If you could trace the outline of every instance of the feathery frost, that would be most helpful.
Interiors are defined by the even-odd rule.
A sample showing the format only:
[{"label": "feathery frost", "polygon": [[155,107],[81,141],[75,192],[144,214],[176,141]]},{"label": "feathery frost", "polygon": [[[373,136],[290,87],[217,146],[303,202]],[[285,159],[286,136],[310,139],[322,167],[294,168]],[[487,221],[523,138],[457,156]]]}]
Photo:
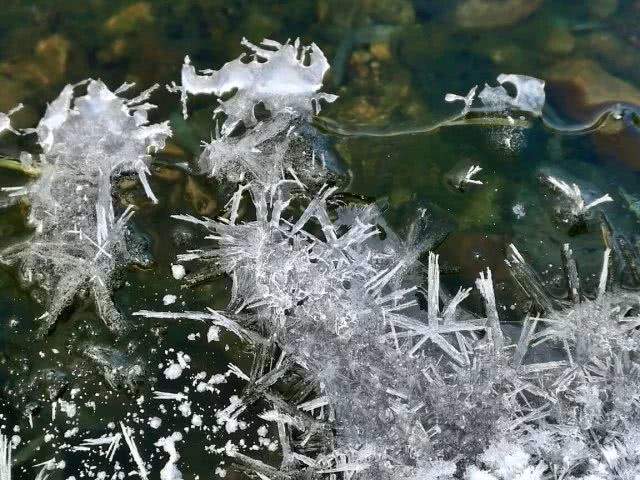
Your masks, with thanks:
[{"label": "feathery frost", "polygon": [[[77,85],[67,85],[50,105],[36,128],[32,130],[42,151],[35,159],[29,154],[22,154],[21,162],[36,165],[40,172],[39,178],[26,186],[9,189],[12,197],[24,197],[30,205],[29,221],[34,227],[34,237],[27,244],[9,248],[1,255],[6,262],[19,263],[26,282],[34,281],[49,293],[47,311],[42,317],[41,335],[46,333],[55,323],[61,312],[72,303],[80,292],[88,291],[94,299],[99,315],[113,332],[121,332],[126,325],[109,297],[114,269],[128,262],[126,242],[128,221],[133,214],[131,206],[116,216],[112,199],[114,178],[126,174],[137,174],[147,195],[153,202],[158,202],[148,184],[150,154],[164,147],[165,139],[172,134],[168,123],[148,124],[148,111],[155,107],[147,102],[154,87],[129,100],[120,95],[133,85],[127,83],[113,93],[101,81],[89,80]],[[77,96],[75,91],[86,85],[86,95]]]}]

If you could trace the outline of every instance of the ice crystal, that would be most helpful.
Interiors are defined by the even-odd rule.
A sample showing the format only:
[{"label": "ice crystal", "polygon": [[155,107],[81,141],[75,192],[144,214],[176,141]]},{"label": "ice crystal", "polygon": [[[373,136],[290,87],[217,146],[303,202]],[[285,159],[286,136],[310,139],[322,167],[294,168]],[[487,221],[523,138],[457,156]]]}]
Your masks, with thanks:
[{"label": "ice crystal", "polygon": [[[426,289],[414,285],[415,274],[422,269],[418,257],[432,245],[427,216],[421,214],[404,242],[388,227],[376,206],[339,205],[337,188],[325,185],[313,192],[297,173],[308,158],[301,149],[291,149],[292,136],[309,119],[326,67],[318,67],[315,80],[285,102],[280,99],[288,85],[271,85],[279,77],[268,70],[267,81],[254,90],[241,81],[290,58],[280,74],[299,79],[307,67],[297,59],[291,46],[266,42],[276,50],[259,53],[266,62],[231,62],[218,71],[198,76],[188,62],[183,69],[182,100],[189,93],[213,93],[219,97],[230,90],[232,72],[237,92],[217,109],[228,117],[199,158],[201,172],[240,184],[227,205],[225,216],[215,220],[178,215],[173,218],[203,226],[216,245],[178,255],[179,263],[199,262],[205,270],[184,277],[207,278],[209,270],[226,272],[232,280],[231,299],[226,312],[139,312],[135,314],[160,318],[188,318],[212,322],[256,343],[256,365],[248,375],[231,364],[230,372],[249,383],[244,393],[215,415],[230,433],[236,430],[239,414],[263,395],[275,406],[260,417],[277,425],[282,454],[279,470],[240,453],[235,447],[227,452],[240,467],[267,477],[287,475],[300,468],[316,474],[341,474],[350,479],[365,471],[367,478],[450,478],[458,468],[451,460],[461,450],[472,456],[482,454],[487,444],[498,442],[509,431],[539,418],[550,397],[538,384],[556,365],[523,365],[533,337],[531,326],[525,329],[513,355],[505,354],[506,341],[500,325],[490,270],[475,282],[484,302],[486,317],[475,317],[460,307],[472,289],[463,289],[449,297],[440,286],[438,256],[429,252]],[[502,111],[507,107],[539,113],[540,97],[533,98],[536,83],[523,77],[500,77],[517,85],[519,94],[500,103],[485,96],[485,107]],[[289,401],[269,388],[292,375],[300,371],[303,392]],[[481,170],[473,166],[462,175],[459,184],[482,183],[472,177]],[[248,220],[240,216],[240,204],[250,201],[256,216]],[[261,101],[271,116],[258,123],[254,107]],[[465,113],[471,112],[475,90],[463,99],[448,95],[447,100],[465,100]],[[310,199],[298,213],[292,206],[299,199]],[[271,345],[276,345],[281,355],[270,360]],[[241,121],[246,130],[232,134]],[[527,402],[521,402],[517,394],[526,395]]]},{"label": "ice crystal", "polygon": [[107,449],[104,454],[106,458],[110,461],[112,461],[119,446],[122,438],[122,433],[116,433],[115,435],[105,436],[98,438],[92,438],[84,439],[80,446],[83,447],[92,447],[97,446],[108,445]]},{"label": "ice crystal", "polygon": [[[224,65],[218,70],[208,70],[198,75],[187,57],[182,70],[182,86],[173,86],[169,88],[181,92],[185,118],[187,114],[186,102],[188,94],[212,94],[218,96],[219,104],[214,113],[225,118],[221,126],[219,121],[210,142],[206,142],[198,160],[199,170],[209,176],[233,182],[258,181],[266,188],[272,189],[281,181],[303,185],[295,172],[302,172],[305,181],[320,174],[326,167],[325,151],[317,153],[313,137],[319,137],[305,121],[320,111],[321,101],[333,102],[337,96],[320,92],[323,78],[329,67],[323,52],[314,44],[306,48],[298,42],[281,44],[271,40],[263,40],[262,47],[251,44],[245,39],[242,43],[252,51],[250,62],[246,61],[245,55]],[[256,108],[260,105],[267,109],[270,117],[260,120],[256,117]],[[240,123],[246,131],[238,135],[235,131]],[[232,97],[225,99],[220,98],[232,92]]]},{"label": "ice crystal", "polygon": [[461,192],[465,192],[471,185],[483,185],[482,181],[475,178],[475,176],[483,170],[479,165],[469,165],[462,168],[456,167],[452,172],[447,175],[447,181],[452,187]]},{"label": "ice crystal", "polygon": [[134,390],[136,384],[140,379],[144,371],[141,362],[130,359],[123,353],[113,348],[97,345],[86,345],[82,351],[84,356],[89,359],[102,374],[105,379],[110,386],[115,389],[127,387],[131,390]]},{"label": "ice crystal", "polygon": [[236,183],[247,181],[259,182],[265,189],[272,189],[282,183],[305,188],[299,176],[307,182],[323,177],[327,169],[322,153],[316,155],[314,144],[308,141],[308,134],[296,118],[287,113],[279,114],[271,120],[257,125],[252,129],[239,136],[226,136],[219,132],[210,142],[206,142],[198,160],[199,171],[215,178]]},{"label": "ice crystal", "polygon": [[[132,429],[124,424],[125,423],[120,422],[122,434],[128,447],[130,451],[131,456],[135,463],[137,467],[137,471],[139,476],[144,480],[148,480],[148,472],[145,463],[142,458],[135,443]],[[165,480],[164,478],[161,480]]]},{"label": "ice crystal", "polygon": [[11,116],[15,113],[19,111],[23,108],[23,104],[19,104],[6,113],[0,112],[0,135],[8,131],[13,133],[20,136],[20,132],[14,128],[11,124]]},{"label": "ice crystal", "polygon": [[[507,109],[513,109],[531,113],[540,117],[545,101],[545,94],[544,90],[545,82],[536,78],[523,75],[509,74],[501,74],[496,78],[500,86],[496,87],[485,86],[478,96],[485,106],[496,110]],[[515,96],[511,96],[504,87],[503,84],[510,84],[515,87],[516,91]]]},{"label": "ice crystal", "polygon": [[12,447],[10,442],[8,438],[4,435],[0,435],[0,480],[11,480],[12,453],[11,451]]},{"label": "ice crystal", "polygon": [[[63,310],[72,303],[80,291],[90,291],[100,316],[111,330],[119,332],[126,325],[109,297],[115,267],[128,262],[126,245],[127,223],[134,211],[129,207],[116,217],[112,199],[114,179],[123,174],[137,173],[147,195],[153,202],[157,201],[150,188],[147,177],[150,154],[164,147],[165,140],[171,133],[168,123],[148,124],[148,111],[155,107],[147,102],[154,87],[129,100],[119,95],[131,87],[128,83],[113,93],[100,81],[90,80],[86,82],[86,95],[74,95],[79,86],[67,85],[50,105],[34,132],[42,151],[36,162],[42,174],[36,181],[22,188],[12,189],[11,196],[25,196],[31,207],[29,219],[35,230],[34,239],[22,250],[16,248],[7,250],[3,255],[8,261],[18,261],[27,280],[35,280],[50,294],[46,313],[42,317],[41,333],[45,333],[52,327]],[[31,157],[27,156],[21,160],[28,161]]]},{"label": "ice crystal", "polygon": [[[605,261],[597,294],[589,300],[579,293],[577,273],[569,246],[564,251],[573,306],[550,296],[537,275],[512,245],[508,260],[514,279],[527,291],[540,315],[526,317],[514,346],[501,327],[491,271],[481,273],[475,285],[484,303],[484,316],[471,315],[462,306],[472,289],[462,289],[450,297],[440,286],[438,256],[429,252],[426,288],[415,286],[415,273],[423,270],[419,254],[428,249],[429,229],[415,228],[427,241],[401,241],[385,223],[375,206],[336,206],[337,188],[325,186],[313,192],[292,167],[300,156],[286,154],[290,123],[285,107],[270,105],[271,117],[259,124],[253,115],[254,98],[243,115],[232,115],[200,158],[201,169],[210,175],[241,183],[227,205],[226,216],[213,220],[178,215],[174,218],[203,226],[216,245],[178,255],[179,263],[199,262],[206,272],[190,274],[205,279],[208,270],[225,272],[232,280],[232,296],[226,312],[186,313],[141,312],[137,314],[162,318],[191,318],[229,325],[256,345],[256,358],[252,372],[230,370],[249,383],[244,392],[216,417],[230,431],[235,431],[239,415],[259,397],[266,397],[275,407],[259,416],[278,427],[282,461],[278,468],[251,458],[232,447],[228,451],[239,469],[272,478],[285,478],[301,470],[311,475],[340,475],[345,478],[451,478],[463,470],[466,479],[542,479],[550,470],[566,475],[599,456],[597,444],[585,429],[611,432],[619,414],[606,414],[601,397],[612,398],[611,382],[636,344],[635,297],[606,291],[610,275]],[[515,96],[502,87],[486,87],[477,97],[482,105],[474,108],[475,87],[466,97],[447,95],[446,101],[464,101],[463,114],[520,111],[540,116],[544,101],[544,82],[524,75],[500,75],[498,82],[515,86]],[[540,349],[560,346],[567,359],[537,361]],[[292,395],[283,396],[270,387],[297,377]],[[474,183],[479,167],[473,166],[459,176],[458,186]],[[241,217],[240,204],[250,201],[255,218]],[[237,136],[226,134],[241,120],[249,129]],[[576,451],[575,457],[559,457],[556,452],[570,448]],[[612,459],[620,449],[605,435]],[[301,212],[291,206],[300,199],[309,199]]]},{"label": "ice crystal", "polygon": [[175,443],[182,440],[182,436],[179,432],[175,432],[172,436],[162,438],[155,443],[156,446],[161,447],[169,456],[167,462],[160,472],[160,476],[161,480],[180,480],[183,478],[181,473],[177,466],[178,460],[181,458],[176,449]]},{"label": "ice crystal", "polygon": [[[279,344],[319,387],[322,397],[299,404],[298,410],[261,417],[303,431],[312,426],[299,412],[329,408],[338,425],[338,444],[348,451],[346,465],[321,471],[354,471],[370,468],[379,473],[402,466],[409,475],[421,475],[409,466],[417,459],[456,448],[445,440],[445,433],[434,451],[435,433],[446,428],[442,422],[450,415],[472,416],[468,403],[479,382],[488,382],[483,388],[507,389],[504,385],[524,384],[520,388],[536,391],[534,386],[527,387],[526,377],[491,377],[492,370],[470,362],[479,334],[498,329],[490,275],[479,280],[486,302],[488,319],[469,319],[457,308],[470,292],[464,289],[450,299],[441,299],[437,255],[429,255],[429,280],[426,292],[427,318],[416,317],[416,287],[403,287],[403,278],[413,269],[420,250],[398,241],[392,234],[381,240],[381,218],[375,208],[340,207],[336,222],[331,222],[327,204],[335,189],[322,189],[295,221],[282,218],[286,202],[279,193],[272,198],[263,191],[252,191],[257,218],[249,222],[236,223],[238,203],[232,203],[227,218],[215,221],[179,218],[204,225],[211,233],[207,236],[219,243],[215,249],[186,253],[178,259],[182,262],[197,260],[211,262],[233,278],[230,311],[278,338]],[[465,436],[480,442],[480,438],[493,438],[486,428],[500,418],[497,398],[483,405],[482,425],[466,426]],[[244,408],[231,404],[225,423]],[[318,223],[322,236],[310,233],[311,221]],[[380,409],[377,417],[365,413],[373,405]],[[433,360],[442,355],[449,359],[440,367]],[[414,371],[425,371],[422,380],[414,378]],[[501,338],[502,332],[493,332],[489,338]],[[357,446],[365,439],[369,442],[366,449]],[[380,423],[391,414],[397,419]],[[468,392],[459,389],[468,382]],[[291,465],[298,463],[292,455]]]},{"label": "ice crystal", "polygon": [[473,184],[482,185],[483,183],[482,181],[472,178],[483,169],[476,165],[470,167],[465,173],[461,180],[461,185],[468,184]]}]

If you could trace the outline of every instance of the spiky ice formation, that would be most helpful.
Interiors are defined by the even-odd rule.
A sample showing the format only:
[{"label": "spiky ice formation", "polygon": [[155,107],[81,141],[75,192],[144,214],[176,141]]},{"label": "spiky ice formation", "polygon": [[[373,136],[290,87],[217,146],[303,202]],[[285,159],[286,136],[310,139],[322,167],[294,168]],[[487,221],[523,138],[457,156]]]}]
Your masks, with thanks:
[{"label": "spiky ice formation", "polygon": [[[503,402],[497,399],[518,384],[523,391],[540,393],[529,379],[531,372],[519,372],[519,362],[512,364],[502,356],[503,335],[499,326],[490,274],[477,282],[486,303],[487,318],[476,318],[458,308],[471,290],[462,290],[452,298],[441,292],[437,255],[429,255],[429,284],[425,293],[426,317],[418,309],[417,290],[407,276],[420,268],[418,256],[433,240],[425,228],[413,228],[412,241],[402,242],[384,222],[375,206],[334,208],[336,188],[323,187],[297,217],[287,219],[290,203],[307,189],[295,171],[307,159],[301,150],[290,152],[291,135],[307,121],[326,68],[322,67],[314,87],[289,104],[264,99],[280,98],[283,86],[271,84],[241,97],[243,114],[225,108],[226,100],[219,109],[229,117],[200,157],[200,170],[221,179],[243,182],[228,203],[227,217],[216,221],[183,216],[175,218],[203,225],[218,246],[179,255],[179,262],[199,261],[204,269],[184,278],[191,284],[223,271],[233,279],[232,297],[226,315],[219,312],[137,312],[148,317],[201,319],[227,326],[258,344],[257,362],[243,397],[228,407],[223,418],[235,419],[249,404],[264,395],[274,403],[274,410],[262,416],[277,423],[283,452],[281,473],[288,474],[300,466],[317,473],[353,475],[361,470],[377,479],[395,475],[439,478],[455,471],[454,463],[436,461],[463,447],[480,454],[485,444],[496,439],[524,409],[512,396],[506,416]],[[217,72],[198,77],[188,63],[183,70],[182,93],[225,93]],[[301,366],[306,390],[292,406],[272,392],[269,387]],[[220,69],[244,79],[262,66],[236,61]],[[268,476],[275,470],[233,450],[233,457],[248,468]],[[240,221],[239,205],[249,197],[257,214],[253,221]],[[265,342],[284,351],[276,363],[265,360]],[[258,101],[265,104],[271,116],[259,123],[253,113]],[[252,337],[236,325],[236,320],[260,333]],[[285,79],[289,68],[307,69],[298,61],[282,67]],[[489,390],[493,401],[468,398]],[[335,445],[326,422],[333,423],[338,432]],[[231,133],[241,121],[246,130],[236,135]],[[525,353],[528,343],[524,342],[518,351]],[[233,99],[245,92],[240,86]],[[449,424],[451,415],[461,423]],[[474,416],[474,407],[483,413]]]},{"label": "spiky ice formation", "polygon": [[[204,143],[204,148],[198,159],[198,170],[211,177],[233,182],[252,181],[260,183],[265,189],[272,189],[283,180],[302,185],[299,176],[305,181],[313,181],[323,176],[322,171],[326,166],[325,152],[316,152],[318,134],[307,122],[320,110],[322,101],[333,102],[337,96],[321,92],[323,78],[330,67],[318,45],[303,46],[298,42],[281,44],[272,40],[262,40],[262,46],[257,46],[243,39],[243,45],[250,50],[248,63],[246,53],[216,70],[206,70],[199,76],[187,56],[182,69],[182,86],[169,86],[170,90],[180,92],[186,119],[188,95],[208,94],[217,96],[219,105],[215,110],[217,121],[212,140]],[[261,105],[269,114],[258,119],[255,113]],[[240,124],[244,129],[239,135],[236,130]]]},{"label": "spiky ice formation", "polygon": [[[181,254],[180,262],[198,262],[203,269],[184,278],[191,284],[224,272],[232,279],[232,298],[226,312],[137,312],[148,317],[203,320],[229,329],[255,344],[256,356],[249,374],[234,368],[234,374],[248,382],[244,392],[216,415],[220,423],[233,424],[256,399],[265,398],[274,406],[259,417],[277,424],[283,462],[277,468],[247,456],[237,447],[225,449],[239,469],[270,478],[322,477],[381,479],[450,479],[457,475],[471,480],[542,479],[552,474],[588,478],[633,471],[637,463],[634,450],[620,446],[637,432],[634,407],[623,410],[622,401],[613,414],[599,398],[631,398],[637,391],[633,363],[625,364],[629,348],[635,349],[636,302],[607,289],[608,271],[604,268],[597,296],[578,305],[577,268],[568,268],[573,306],[550,296],[515,247],[509,261],[514,277],[547,316],[527,316],[515,345],[502,329],[491,272],[482,273],[476,283],[486,315],[475,316],[461,308],[472,289],[462,289],[451,298],[440,286],[438,256],[429,254],[426,288],[416,288],[413,273],[422,270],[418,255],[429,248],[429,233],[419,228],[421,242],[401,242],[373,207],[337,207],[335,188],[325,187],[311,195],[292,167],[302,157],[285,154],[292,119],[309,120],[308,110],[293,111],[281,104],[271,103],[270,118],[258,123],[254,113],[257,97],[248,96],[242,114],[235,110],[199,159],[202,170],[215,177],[242,183],[227,205],[227,215],[216,220],[179,216],[175,218],[204,226],[214,247]],[[499,83],[512,83],[518,92],[512,97],[504,87],[486,87],[477,98],[482,105],[474,108],[475,88],[466,97],[448,96],[448,100],[465,100],[464,114],[526,112],[540,116],[544,101],[544,81],[513,75],[499,77]],[[215,93],[216,71],[198,77],[187,63],[190,80],[203,80],[191,93]],[[240,205],[250,199],[254,219],[241,218]],[[309,198],[308,204],[299,213],[292,205]],[[230,134],[241,121],[247,129],[241,134]],[[591,330],[583,343],[579,332],[586,327]],[[550,351],[568,358],[544,357]],[[467,184],[478,170],[467,171]],[[306,92],[308,103],[317,90]],[[183,77],[183,96],[189,90]]]},{"label": "spiky ice formation", "polygon": [[[475,318],[458,307],[470,292],[464,289],[451,298],[441,294],[437,256],[430,254],[428,289],[424,292],[427,314],[419,312],[415,289],[405,276],[418,267],[417,256],[428,244],[412,245],[397,240],[373,207],[344,207],[335,212],[337,219],[333,222],[327,204],[335,189],[322,189],[295,221],[283,218],[288,202],[280,191],[272,198],[260,190],[251,192],[257,219],[238,223],[239,198],[232,202],[227,218],[216,221],[181,216],[177,218],[203,225],[218,244],[215,248],[184,253],[178,260],[203,262],[206,268],[225,271],[234,281],[228,315],[263,334],[259,344],[271,337],[283,351],[284,361],[278,360],[274,369],[252,378],[240,402],[230,405],[227,417],[236,415],[263,394],[273,401],[276,409],[262,417],[278,423],[283,431],[284,472],[306,465],[319,474],[366,471],[367,478],[387,478],[395,472],[409,478],[437,468],[432,458],[448,458],[461,448],[480,454],[487,442],[496,441],[532,409],[541,393],[534,379],[545,373],[545,366],[528,370],[502,355],[503,335],[499,327],[490,275],[478,281],[487,309],[487,318]],[[287,374],[296,364],[302,366],[306,384],[313,386],[291,408],[264,389]],[[304,461],[294,455],[310,451],[307,442],[327,448],[328,421],[337,431],[333,453]],[[531,395],[528,406],[521,405],[511,393],[515,387]],[[236,459],[267,475],[269,470],[236,453]],[[195,318],[192,312],[172,314],[176,318]],[[526,340],[519,347],[520,359],[529,347]],[[163,313],[138,312],[146,316],[166,317]],[[321,234],[311,234],[317,221]],[[442,471],[456,470],[450,462]]]},{"label": "spiky ice formation", "polygon": [[[126,223],[134,211],[129,207],[117,218],[112,201],[113,188],[112,181],[120,175],[134,173],[138,175],[148,197],[156,202],[147,180],[150,154],[164,147],[165,139],[172,134],[168,123],[149,124],[148,111],[155,107],[146,102],[155,87],[130,100],[119,96],[133,85],[127,83],[113,93],[100,80],[87,80],[85,95],[79,96],[75,94],[80,85],[67,85],[50,105],[34,132],[42,152],[35,161],[41,173],[38,179],[25,187],[12,189],[11,196],[24,196],[31,207],[29,220],[35,229],[34,237],[23,249],[13,248],[3,253],[6,260],[20,263],[23,275],[29,281],[35,280],[48,292],[47,311],[42,317],[41,334],[46,333],[55,323],[61,313],[81,291],[90,291],[100,316],[111,330],[116,332],[124,329],[124,323],[110,298],[113,269],[127,261],[127,249],[125,243]],[[32,162],[30,155],[23,155],[22,162]]]},{"label": "spiky ice formation", "polygon": [[239,136],[226,136],[218,132],[210,142],[204,142],[204,147],[197,161],[199,171],[213,178],[234,183],[250,182],[270,191],[285,185],[296,188],[303,188],[310,183],[322,183],[327,177],[329,168],[326,158],[330,153],[312,137],[319,134],[312,127],[287,113],[262,122]]},{"label": "spiky ice formation", "polygon": [[568,222],[574,222],[584,220],[590,210],[599,205],[613,201],[612,197],[608,194],[603,195],[588,202],[586,201],[581,189],[577,184],[573,183],[571,185],[564,181],[551,176],[541,175],[541,181],[551,187],[561,198],[561,203],[557,206],[557,211],[565,216]]}]

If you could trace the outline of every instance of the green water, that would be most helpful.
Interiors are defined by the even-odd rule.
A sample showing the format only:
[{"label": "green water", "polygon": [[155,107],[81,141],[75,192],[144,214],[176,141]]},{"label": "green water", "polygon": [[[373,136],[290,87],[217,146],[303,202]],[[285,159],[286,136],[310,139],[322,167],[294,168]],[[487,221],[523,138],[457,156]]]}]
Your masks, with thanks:
[{"label": "green water", "polygon": [[[597,221],[577,236],[553,217],[552,204],[536,178],[543,171],[580,184],[585,192],[598,196],[608,192],[616,201],[602,208],[616,232],[636,242],[640,212],[640,133],[637,117],[609,122],[589,135],[559,135],[536,121],[526,130],[501,127],[457,126],[430,133],[401,134],[429,127],[458,110],[442,101],[447,92],[465,94],[473,84],[493,83],[499,73],[520,73],[547,79],[547,115],[566,125],[588,121],[603,106],[618,102],[640,105],[640,1],[600,1],[492,2],[505,7],[489,15],[473,14],[473,2],[387,0],[205,1],[4,1],[0,17],[0,112],[22,101],[27,107],[16,115],[17,127],[33,126],[63,86],[90,77],[102,79],[113,89],[125,81],[136,81],[140,87],[179,80],[180,64],[187,53],[199,68],[214,68],[240,54],[243,35],[256,42],[264,37],[282,41],[294,37],[320,45],[333,66],[325,90],[341,97],[321,115],[355,133],[352,137],[326,133],[338,161],[334,168],[349,174],[348,190],[385,205],[385,217],[401,233],[421,209],[427,209],[443,241],[438,246],[448,287],[470,286],[480,270],[491,267],[497,286],[498,300],[506,318],[518,319],[524,307],[504,265],[505,246],[513,242],[552,285],[561,276],[560,245],[570,242],[584,276],[597,273],[604,248]],[[160,157],[151,182],[161,204],[148,205],[136,187],[122,186],[119,199],[139,206],[133,223],[149,243],[152,267],[125,271],[114,299],[122,312],[140,326],[128,338],[113,339],[95,317],[92,305],[77,304],[45,341],[34,341],[31,332],[42,309],[36,298],[43,293],[22,289],[12,268],[0,268],[0,326],[3,425],[20,424],[23,452],[16,478],[32,478],[37,471],[32,465],[49,459],[55,449],[41,440],[43,430],[52,429],[49,411],[40,412],[31,431],[19,409],[45,394],[46,385],[33,381],[37,371],[51,368],[66,376],[65,385],[82,385],[84,395],[95,397],[97,414],[83,408],[77,426],[102,434],[106,423],[119,419],[134,420],[123,412],[135,411],[144,418],[155,415],[149,389],[176,391],[190,384],[164,381],[156,364],[166,357],[165,349],[190,352],[193,371],[224,372],[229,361],[247,370],[252,359],[250,350],[226,333],[219,343],[205,344],[206,328],[198,323],[141,321],[129,315],[138,309],[163,310],[162,297],[169,292],[178,295],[177,305],[187,310],[224,309],[229,287],[223,279],[185,291],[171,275],[170,265],[178,252],[207,244],[196,231],[169,219],[177,213],[213,216],[222,212],[226,196],[207,180],[187,175],[175,165],[190,161],[198,151],[200,140],[210,137],[211,98],[192,102],[193,114],[187,122],[181,119],[177,97],[162,89],[152,100],[160,106],[153,119],[170,118],[176,135]],[[132,358],[146,358],[149,368],[135,392],[111,389],[81,353],[87,342],[118,346]],[[181,448],[186,478],[207,478],[223,456],[203,453],[203,445],[224,446],[228,434],[194,433],[189,441],[195,448]],[[28,237],[25,205],[0,211],[0,243],[3,247]],[[448,186],[447,176],[462,165],[480,164],[484,186],[462,193]],[[199,402],[212,408],[227,405],[229,396],[240,391],[243,382],[230,380],[216,397]],[[0,154],[12,157],[29,143],[28,138],[1,137]],[[1,171],[0,186],[20,185],[28,181],[15,172]],[[52,472],[52,478],[68,478],[78,460],[69,452],[67,472]],[[255,422],[231,438],[251,437],[261,422]],[[152,436],[141,436],[140,445],[151,450]],[[259,404],[244,415],[249,418],[266,408]],[[265,462],[278,454],[260,450]],[[201,334],[198,341],[187,340],[188,333]],[[517,215],[514,206],[520,206],[525,215]],[[123,447],[117,457],[127,461]]]}]

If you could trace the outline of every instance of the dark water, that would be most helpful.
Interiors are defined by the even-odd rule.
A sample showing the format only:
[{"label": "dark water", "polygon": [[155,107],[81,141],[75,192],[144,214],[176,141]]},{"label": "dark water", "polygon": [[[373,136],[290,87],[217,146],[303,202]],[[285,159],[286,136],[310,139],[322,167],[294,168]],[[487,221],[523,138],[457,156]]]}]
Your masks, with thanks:
[{"label": "dark water", "polygon": [[[27,107],[16,116],[18,127],[32,126],[64,85],[90,77],[103,79],[112,89],[125,81],[136,81],[140,87],[177,80],[185,53],[201,68],[213,68],[241,54],[240,40],[299,38],[319,44],[333,65],[324,90],[342,97],[321,115],[355,134],[348,136],[327,133],[341,170],[350,174],[349,190],[386,205],[386,218],[401,232],[422,208],[427,209],[436,228],[447,236],[438,248],[447,274],[442,277],[452,289],[470,285],[482,268],[491,267],[506,318],[524,308],[504,266],[505,246],[512,242],[551,283],[561,272],[559,248],[569,241],[583,273],[596,274],[604,247],[597,221],[577,236],[554,217],[552,199],[547,197],[537,178],[542,172],[578,183],[589,197],[610,193],[615,201],[602,208],[616,232],[635,242],[640,214],[640,122],[633,116],[608,121],[592,133],[576,135],[559,134],[536,120],[529,129],[459,125],[429,133],[401,133],[428,128],[457,110],[443,101],[446,92],[465,94],[475,84],[493,83],[499,72],[527,74],[548,80],[545,116],[564,126],[589,122],[601,108],[620,102],[640,106],[640,1],[495,1],[503,7],[484,15],[473,10],[475,2],[387,0],[271,2],[196,0],[142,2],[120,1],[4,1],[0,17],[0,112],[22,101]],[[153,268],[125,271],[114,299],[123,313],[141,326],[130,337],[114,340],[96,319],[91,305],[78,304],[44,342],[33,341],[31,331],[42,310],[35,293],[20,287],[11,268],[0,269],[0,307],[4,432],[19,424],[21,440],[18,478],[32,478],[39,470],[31,466],[55,456],[67,460],[67,470],[52,472],[52,478],[68,478],[81,458],[58,444],[44,442],[44,432],[65,432],[44,408],[30,429],[20,409],[43,394],[46,388],[33,379],[37,371],[52,369],[64,376],[67,390],[81,384],[85,402],[93,396],[97,411],[83,407],[74,422],[82,430],[93,430],[98,437],[109,422],[123,420],[132,425],[156,414],[157,402],[151,400],[151,389],[172,391],[192,387],[187,380],[167,383],[156,364],[182,350],[192,355],[191,372],[224,373],[229,361],[247,370],[252,353],[227,333],[218,343],[206,344],[206,327],[192,323],[142,321],[129,315],[140,308],[163,310],[162,297],[169,292],[178,295],[177,305],[187,310],[223,309],[229,296],[224,279],[187,291],[171,275],[170,264],[183,249],[203,245],[199,233],[168,218],[176,213],[213,216],[221,212],[225,196],[208,180],[185,175],[176,165],[191,160],[210,133],[210,99],[193,103],[194,115],[186,122],[181,119],[177,98],[162,89],[154,98],[158,119],[171,118],[175,135],[153,172],[152,185],[160,200],[160,206],[147,205],[137,190],[123,185],[120,200],[139,206],[133,224],[149,242]],[[135,392],[112,389],[81,353],[86,344],[118,345],[131,358],[149,358],[149,369]],[[191,430],[188,449],[179,443],[186,478],[209,476],[224,456],[203,451],[205,444],[223,448],[227,439],[256,438],[255,430],[265,422],[250,420],[246,431],[233,433]],[[28,236],[25,206],[15,206],[0,212],[0,242],[3,247]],[[481,165],[483,186],[462,193],[448,186],[447,176],[455,170],[471,164]],[[240,391],[242,383],[231,378],[218,394],[197,401],[203,415],[228,404],[229,396]],[[0,154],[13,156],[28,144],[28,139],[0,138]],[[21,185],[27,180],[15,172],[1,171],[0,186]],[[150,453],[160,433],[137,435],[140,449]],[[178,415],[159,429],[164,436],[185,423]],[[126,449],[122,446],[116,457],[128,466]],[[257,405],[243,416],[250,419],[265,406]],[[259,454],[267,461],[276,454],[262,449]],[[186,339],[189,333],[201,334],[198,340]]]}]

